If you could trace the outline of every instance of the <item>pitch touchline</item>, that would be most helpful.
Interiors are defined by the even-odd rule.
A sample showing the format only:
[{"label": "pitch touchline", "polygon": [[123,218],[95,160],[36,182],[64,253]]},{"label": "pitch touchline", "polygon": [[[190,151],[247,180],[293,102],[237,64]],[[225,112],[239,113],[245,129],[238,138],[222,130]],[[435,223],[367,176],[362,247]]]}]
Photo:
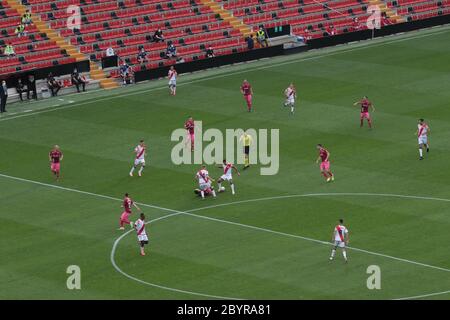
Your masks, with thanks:
[{"label": "pitch touchline", "polygon": [[[278,199],[298,197],[331,196],[378,196],[430,200],[450,202],[450,199],[430,197],[414,196],[390,194],[354,193],[316,193],[314,194],[290,195],[237,201],[226,204],[220,204],[197,208],[185,211],[176,210],[143,203],[137,204],[147,207],[167,211],[173,213],[152,220],[152,222],[165,219],[173,216],[182,214],[208,220],[230,224],[261,231],[296,238],[327,245],[332,245],[328,242],[319,240],[272,230],[220,219],[193,214],[193,212],[229,205],[250,202],[272,200]],[[0,177],[57,189],[117,201],[122,201],[121,199],[109,196],[55,185],[8,175],[0,174]],[[222,299],[235,299],[237,298],[223,297],[186,291],[178,289],[165,287],[155,284],[149,283],[129,275],[122,271],[117,265],[114,260],[114,255],[118,242],[130,232],[131,230],[121,235],[115,242],[111,254],[111,262],[116,270],[127,277],[141,283],[147,284],[152,286],[169,290],[197,295]],[[353,247],[348,247],[348,249],[391,259],[447,272],[450,272],[450,269],[435,266],[379,253]],[[442,294],[447,293],[447,291],[440,293],[434,293],[430,295]],[[423,296],[410,297],[411,299]]]},{"label": "pitch touchline", "polygon": [[[378,38],[381,42],[371,43],[366,42],[362,43],[357,43],[361,46],[339,50],[339,48],[335,51],[320,54],[313,56],[290,60],[257,67],[249,67],[248,69],[228,72],[214,76],[207,76],[197,79],[178,84],[177,85],[178,87],[205,81],[221,78],[258,70],[262,70],[305,61],[313,60],[362,49],[392,44],[393,43],[417,39],[447,32],[449,31],[447,29],[413,36],[406,36],[405,38],[391,39],[393,40],[388,39]],[[4,118],[0,118],[0,122],[41,114],[85,105],[100,101],[105,101],[117,98],[121,98],[134,95],[140,94],[145,92],[149,92],[167,89],[167,85],[153,88],[140,90],[138,89],[132,92],[116,94],[101,98],[94,98],[78,103],[73,103],[62,107],[46,108],[43,110],[25,114]]]}]

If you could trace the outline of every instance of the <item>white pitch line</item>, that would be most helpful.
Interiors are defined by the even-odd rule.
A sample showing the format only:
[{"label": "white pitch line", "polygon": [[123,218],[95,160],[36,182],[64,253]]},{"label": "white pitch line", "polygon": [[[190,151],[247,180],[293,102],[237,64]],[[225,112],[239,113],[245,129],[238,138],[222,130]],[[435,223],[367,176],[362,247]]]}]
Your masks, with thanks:
[{"label": "white pitch line", "polygon": [[434,296],[441,295],[445,294],[450,293],[450,290],[446,291],[427,294],[415,296],[401,298],[395,299],[393,300],[414,300],[422,298]]},{"label": "white pitch line", "polygon": [[[163,207],[154,205],[137,202],[137,204],[147,207],[174,213],[182,214],[208,220],[235,225],[243,227],[300,239],[304,240],[328,245],[332,245],[331,243],[324,241],[277,231],[220,219],[198,215],[191,213],[203,210],[242,203],[268,200],[272,200],[297,197],[333,196],[376,196],[393,197],[415,199],[430,200],[450,202],[450,199],[417,196],[389,194],[351,193],[313,193],[315,194],[292,195],[245,200],[227,203],[228,204],[220,204],[183,211]],[[109,196],[60,186],[8,175],[0,174],[0,177],[11,179],[66,191],[117,201],[122,201],[122,199]],[[404,262],[434,269],[447,272],[450,272],[450,269],[431,265],[411,260],[396,257],[354,247],[346,247],[349,249]]]},{"label": "white pitch line", "polygon": [[[207,74],[203,77],[193,80],[184,82],[177,84],[178,87],[215,79],[227,77],[239,74],[252,72],[258,70],[262,70],[300,62],[314,60],[349,52],[375,47],[387,45],[394,43],[417,39],[444,33],[450,31],[448,29],[412,36],[408,36],[404,38],[382,40],[384,39],[378,37],[379,42],[375,43],[371,42],[359,42],[360,46],[356,47],[341,49],[342,47],[335,51],[323,53],[321,52],[317,55],[309,57],[305,57],[256,67],[251,66],[247,69],[229,72],[222,74],[210,76]],[[125,97],[160,90],[167,89],[166,85],[149,89],[137,90],[132,92],[116,94],[101,98],[93,98],[88,101],[83,101],[79,103],[75,103],[56,108],[49,108],[31,113],[18,115],[11,117],[1,118],[0,121],[7,121],[30,116],[81,106],[101,101],[107,101],[112,99]],[[323,48],[321,49],[313,49],[316,50],[325,50],[330,48]],[[57,99],[63,101],[63,99]]]},{"label": "white pitch line", "polygon": [[[207,294],[185,290],[169,287],[149,282],[142,280],[131,275],[125,272],[116,264],[115,259],[115,255],[116,249],[121,239],[125,237],[134,230],[129,230],[116,239],[113,246],[110,256],[110,260],[112,264],[116,271],[117,271],[124,276],[139,283],[147,285],[161,289],[180,293],[199,296],[216,299],[225,300],[241,300],[233,297],[227,297]],[[179,215],[184,213],[182,212],[176,212],[152,220],[145,223],[151,223],[174,216]]]}]

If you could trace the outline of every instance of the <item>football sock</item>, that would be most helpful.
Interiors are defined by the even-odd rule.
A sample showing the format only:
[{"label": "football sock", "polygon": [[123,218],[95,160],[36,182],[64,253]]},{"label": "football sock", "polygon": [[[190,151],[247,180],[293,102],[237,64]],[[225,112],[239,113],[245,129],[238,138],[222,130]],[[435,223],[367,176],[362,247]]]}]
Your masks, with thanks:
[{"label": "football sock", "polygon": [[133,166],[130,171],[130,174],[134,174],[133,173],[135,169],[135,167]]},{"label": "football sock", "polygon": [[216,196],[215,190],[212,190],[212,193],[213,197],[217,197]]},{"label": "football sock", "polygon": [[235,194],[234,188],[234,184],[232,184],[230,185],[232,192],[232,194]]},{"label": "football sock", "polygon": [[222,188],[221,183],[218,183],[218,187],[220,190],[221,186]]},{"label": "football sock", "polygon": [[201,197],[204,198],[204,191],[201,191]]},{"label": "football sock", "polygon": [[139,171],[139,174],[141,174],[144,169],[144,166],[142,166]]},{"label": "football sock", "polygon": [[347,257],[346,252],[347,251],[343,250],[343,256],[346,261],[347,259]]},{"label": "football sock", "polygon": [[336,250],[334,249],[332,249],[331,256],[330,258],[334,258]]},{"label": "football sock", "polygon": [[419,153],[420,157],[423,157],[423,152],[422,148],[419,148]]},{"label": "football sock", "polygon": [[291,113],[294,114],[294,106],[291,106]]},{"label": "football sock", "polygon": [[328,175],[324,172],[322,172],[322,175],[326,178],[328,178]]}]

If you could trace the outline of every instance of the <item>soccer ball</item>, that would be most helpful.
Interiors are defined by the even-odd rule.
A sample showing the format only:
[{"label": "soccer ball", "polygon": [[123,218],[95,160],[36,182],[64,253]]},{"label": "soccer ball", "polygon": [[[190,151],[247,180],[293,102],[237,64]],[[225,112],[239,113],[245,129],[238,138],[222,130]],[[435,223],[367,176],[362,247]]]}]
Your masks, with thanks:
[{"label": "soccer ball", "polygon": [[225,191],[225,187],[221,186],[223,187],[219,188],[219,192],[224,192]]}]

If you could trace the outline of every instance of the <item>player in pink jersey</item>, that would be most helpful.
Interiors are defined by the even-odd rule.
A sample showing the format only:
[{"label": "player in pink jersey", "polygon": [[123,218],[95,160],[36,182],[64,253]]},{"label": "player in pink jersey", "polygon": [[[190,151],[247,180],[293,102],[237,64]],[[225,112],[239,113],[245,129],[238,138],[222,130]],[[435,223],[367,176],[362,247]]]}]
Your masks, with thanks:
[{"label": "player in pink jersey", "polygon": [[129,224],[133,229],[133,224],[129,219],[129,217],[132,213],[132,209],[133,205],[138,211],[142,211],[141,210],[134,202],[131,198],[130,198],[128,193],[126,193],[123,201],[122,206],[124,210],[121,215],[120,220],[120,226],[119,230],[124,230],[124,224]]},{"label": "player in pink jersey", "polygon": [[348,230],[343,224],[343,219],[340,219],[338,224],[335,228],[333,232],[332,238],[332,242],[334,246],[331,253],[330,260],[333,260],[336,252],[337,248],[342,248],[343,257],[344,257],[346,264],[347,262],[346,245],[348,245],[349,241],[349,234]]},{"label": "player in pink jersey", "polygon": [[187,138],[188,136],[187,142],[189,142],[190,140],[191,146],[191,150],[193,153],[194,149],[194,144],[195,136],[194,132],[195,124],[193,118],[190,116],[186,121],[184,125],[184,126],[187,131]]},{"label": "player in pink jersey", "polygon": [[367,119],[369,127],[370,128],[372,128],[372,123],[369,112],[369,108],[371,108],[374,113],[375,109],[372,103],[372,102],[369,101],[367,96],[364,96],[362,100],[356,102],[352,105],[356,106],[360,105],[361,109],[360,118],[360,127],[364,127],[363,126],[364,119]]},{"label": "player in pink jersey", "polygon": [[244,80],[242,84],[240,89],[242,93],[247,104],[248,112],[251,112],[252,110],[252,101],[253,93],[252,88],[250,84],[247,80]]},{"label": "player in pink jersey", "polygon": [[228,181],[233,195],[235,194],[234,185],[232,178],[232,170],[236,170],[235,171],[239,177],[241,175],[240,174],[238,170],[233,164],[229,163],[224,159],[222,165],[219,165],[220,168],[223,168],[223,175],[217,180],[218,186],[218,192],[222,192],[226,189],[222,187],[221,183],[224,181]]},{"label": "player in pink jersey", "polygon": [[53,149],[49,152],[49,160],[51,165],[50,165],[52,173],[56,176],[56,181],[58,181],[60,176],[60,164],[63,159],[63,154],[60,150],[59,146],[55,145]]},{"label": "player in pink jersey", "polygon": [[177,72],[174,67],[175,66],[171,66],[168,72],[168,77],[169,83],[168,83],[170,91],[170,94],[174,96],[176,95],[176,88]]},{"label": "player in pink jersey", "polygon": [[324,148],[321,144],[317,144],[317,148],[319,151],[319,155],[316,161],[316,163],[318,163],[320,159],[321,162],[320,167],[321,173],[325,178],[327,182],[334,181],[334,176],[330,170],[330,165],[329,158],[330,154],[328,150]]},{"label": "player in pink jersey", "polygon": [[135,153],[135,158],[134,163],[130,171],[129,175],[133,178],[133,173],[135,169],[139,166],[140,166],[140,168],[138,172],[139,177],[142,176],[142,173],[145,167],[145,160],[146,152],[147,148],[144,142],[144,140],[140,140],[140,143],[135,148],[133,152]]},{"label": "player in pink jersey", "polygon": [[423,160],[423,149],[425,146],[427,150],[427,154],[429,152],[429,148],[428,135],[430,133],[430,129],[428,125],[424,120],[425,119],[419,119],[418,124],[418,128],[416,134],[418,138],[419,152],[419,160]]}]

